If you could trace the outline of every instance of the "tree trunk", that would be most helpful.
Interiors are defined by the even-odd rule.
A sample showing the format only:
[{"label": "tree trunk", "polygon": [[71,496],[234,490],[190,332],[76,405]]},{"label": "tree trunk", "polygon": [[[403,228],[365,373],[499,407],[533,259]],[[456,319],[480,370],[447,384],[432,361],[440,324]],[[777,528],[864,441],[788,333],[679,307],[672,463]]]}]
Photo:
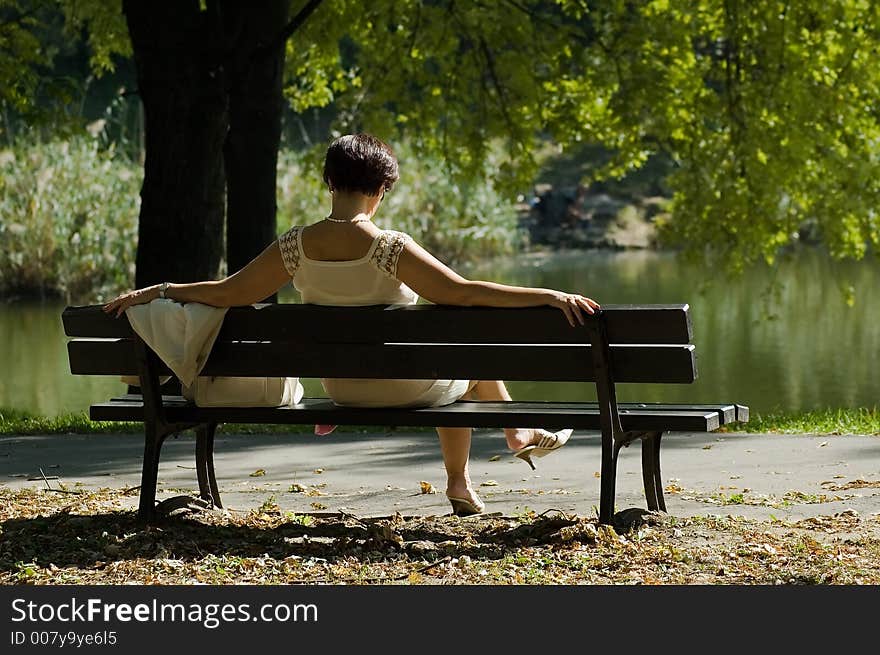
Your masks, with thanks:
[{"label": "tree trunk", "polygon": [[[257,9],[252,5],[233,0],[223,4],[223,19],[229,51],[226,67],[229,86],[229,128],[224,147],[224,155],[227,189],[226,246],[228,273],[241,269],[276,238],[276,184],[277,156],[281,137],[282,90],[285,44],[279,38],[290,14],[291,0],[273,0],[261,3]],[[275,294],[267,300],[277,300]]]},{"label": "tree trunk", "polygon": [[139,89],[145,115],[145,159],[135,283],[137,288],[162,281],[183,282],[216,279],[223,251],[223,225],[225,209],[227,273],[232,273],[243,267],[276,238],[276,170],[281,131],[282,89],[286,30],[295,29],[320,3],[312,0],[292,24],[287,24],[292,0],[266,0],[258,5],[232,0],[209,0],[202,11],[198,0],[123,0],[123,6],[133,46]]},{"label": "tree trunk", "polygon": [[140,287],[163,281],[184,282],[216,278],[222,253],[222,231],[224,211],[224,177],[222,152],[228,124],[228,105],[222,69],[216,10],[200,11],[198,0],[124,0],[123,7],[132,41],[140,96],[144,107],[146,156],[142,189],[135,285]]}]

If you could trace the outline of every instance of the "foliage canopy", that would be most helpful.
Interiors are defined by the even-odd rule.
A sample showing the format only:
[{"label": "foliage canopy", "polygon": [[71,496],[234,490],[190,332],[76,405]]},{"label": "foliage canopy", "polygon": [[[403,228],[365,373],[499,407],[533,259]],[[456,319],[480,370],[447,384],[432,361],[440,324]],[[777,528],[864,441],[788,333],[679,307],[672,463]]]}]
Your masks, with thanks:
[{"label": "foliage canopy", "polygon": [[[532,180],[547,141],[562,149],[581,143],[600,143],[613,155],[596,175],[614,177],[639,168],[655,153],[669,157],[675,166],[667,182],[672,192],[673,218],[663,228],[668,240],[699,256],[720,257],[735,270],[761,259],[769,262],[806,232],[821,239],[835,256],[857,259],[880,247],[880,118],[877,107],[880,70],[875,64],[880,43],[880,5],[869,0],[507,0],[489,3],[445,0],[325,0],[288,43],[286,95],[295,111],[332,105],[337,131],[367,130],[394,141],[406,134],[420,153],[442,153],[453,173],[469,178],[485,175],[510,189]],[[0,101],[22,109],[38,88],[40,70],[51,56],[40,41],[44,14],[27,14],[27,0],[0,0]],[[112,68],[115,56],[128,56],[129,46],[119,0],[57,0],[66,28],[88,39],[96,72]],[[500,142],[507,154],[500,163],[489,155]]]}]

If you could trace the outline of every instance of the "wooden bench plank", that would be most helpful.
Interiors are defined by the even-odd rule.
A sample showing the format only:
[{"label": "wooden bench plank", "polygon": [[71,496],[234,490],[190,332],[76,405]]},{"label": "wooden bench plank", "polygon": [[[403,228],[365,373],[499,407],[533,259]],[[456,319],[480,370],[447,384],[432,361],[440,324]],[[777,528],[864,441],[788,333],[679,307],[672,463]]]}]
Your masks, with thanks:
[{"label": "wooden bench plank", "polygon": [[[698,412],[717,412],[719,416],[719,423],[723,425],[738,421],[737,408],[743,409],[742,405],[728,404],[643,403],[621,402],[617,404],[620,412],[633,413],[640,411],[644,413],[685,412],[693,411]],[[552,405],[556,408],[577,411],[584,409],[598,409],[598,403],[589,401],[540,401],[516,401],[519,406],[524,408],[528,407],[537,411],[548,405]],[[178,395],[162,395],[163,404],[178,406],[192,404],[185,398]],[[128,402],[140,403],[142,398],[139,394],[122,394],[111,399],[111,402]],[[468,401],[475,404],[492,401]]]},{"label": "wooden bench plank", "polygon": [[[182,403],[166,403],[165,408],[167,421],[184,423],[213,421],[227,423],[280,424],[320,424],[425,427],[496,427],[506,425],[521,427],[544,427],[550,429],[571,428],[596,431],[601,428],[598,408],[568,403],[484,402],[461,401],[444,407],[417,409],[372,408],[340,408],[325,398],[306,398],[297,406],[277,408],[201,408]],[[633,409],[620,413],[624,430],[643,431],[671,431],[702,432],[714,430],[721,426],[719,412],[712,410],[699,411]],[[143,404],[135,400],[121,400],[91,405],[90,413],[91,420],[126,421],[143,420]]]},{"label": "wooden bench plank", "polygon": [[[253,342],[217,342],[201,373],[206,376],[273,376],[374,378],[379,370],[385,378],[445,379],[486,379],[589,382],[595,380],[590,346],[544,345],[344,344],[331,345]],[[612,367],[616,382],[689,383],[696,379],[694,346],[618,345],[611,347]],[[68,344],[71,373],[97,375],[137,375],[137,365],[131,341],[124,339],[99,340],[74,338]],[[158,370],[160,375],[167,375],[171,371],[162,364]]]},{"label": "wooden bench plank", "polygon": [[[385,307],[345,308],[295,304],[280,304],[229,308],[219,338],[229,340],[362,343],[368,342],[481,343],[590,343],[589,331],[584,328],[571,328],[557,309],[546,307],[511,309],[422,305],[389,309]],[[602,310],[610,343],[623,344],[686,344],[692,341],[692,326],[688,304],[665,305],[605,305]],[[104,313],[99,306],[67,307],[62,316],[65,332],[70,337],[124,338],[132,335],[127,319],[116,319]]]}]

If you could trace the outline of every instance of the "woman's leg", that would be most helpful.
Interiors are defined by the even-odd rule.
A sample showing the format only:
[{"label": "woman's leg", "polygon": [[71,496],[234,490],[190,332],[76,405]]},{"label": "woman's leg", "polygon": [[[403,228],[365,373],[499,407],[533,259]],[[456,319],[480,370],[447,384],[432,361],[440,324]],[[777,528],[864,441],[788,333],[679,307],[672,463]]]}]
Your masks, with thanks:
[{"label": "woman's leg", "polygon": [[[479,400],[492,401],[508,401],[512,399],[503,381],[497,380],[483,380],[477,382],[473,389]],[[543,436],[542,432],[534,429],[518,428],[504,428],[508,448],[517,451],[528,446],[539,442]]]},{"label": "woman's leg", "polygon": [[471,487],[468,466],[472,430],[468,428],[444,428],[437,428],[444,464],[447,474],[447,485],[446,494],[451,497],[467,499],[479,505],[479,499]]}]

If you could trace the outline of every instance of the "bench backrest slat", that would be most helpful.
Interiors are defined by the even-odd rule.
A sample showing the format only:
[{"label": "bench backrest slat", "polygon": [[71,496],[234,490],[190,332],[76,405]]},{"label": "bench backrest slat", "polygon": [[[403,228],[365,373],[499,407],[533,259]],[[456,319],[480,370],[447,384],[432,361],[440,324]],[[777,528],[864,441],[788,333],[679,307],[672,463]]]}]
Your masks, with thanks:
[{"label": "bench backrest slat", "polygon": [[[442,379],[494,379],[540,381],[596,381],[591,341],[595,336],[593,317],[586,326],[570,327],[558,310],[547,307],[520,309],[428,306],[348,308],[281,304],[229,309],[202,376],[271,376]],[[691,383],[697,378],[689,308],[683,305],[605,306],[601,315],[610,346],[612,382]],[[66,334],[75,338],[68,343],[72,374],[137,375],[133,330],[126,319],[117,320],[94,307],[69,307],[63,315]],[[161,364],[159,374],[169,374],[168,368]]]},{"label": "bench backrest slat", "polygon": [[[280,304],[255,307],[234,307],[227,312],[219,340],[256,340],[337,343],[417,342],[422,343],[504,343],[585,344],[590,342],[590,330],[570,327],[559,310],[547,307],[515,309],[421,305],[392,309],[382,307],[346,308],[291,304]],[[603,313],[609,342],[619,344],[689,344],[693,338],[688,304],[671,305],[603,305]],[[103,313],[98,306],[67,308],[63,314],[65,333],[72,337],[110,338],[131,336],[131,330],[126,320],[115,320]]]},{"label": "bench backrest slat", "polygon": [[[594,381],[591,347],[582,345],[479,345],[407,344],[402,345],[362,344],[298,344],[287,342],[220,342],[215,345],[201,375],[333,377],[371,378],[378,377],[428,379],[492,379],[546,381]],[[694,345],[613,345],[610,350],[615,382],[691,383],[696,377]],[[75,374],[110,375],[137,375],[137,368],[132,339],[101,340],[75,339],[68,343],[71,372]],[[168,374],[168,369],[162,365],[158,374]]]}]

